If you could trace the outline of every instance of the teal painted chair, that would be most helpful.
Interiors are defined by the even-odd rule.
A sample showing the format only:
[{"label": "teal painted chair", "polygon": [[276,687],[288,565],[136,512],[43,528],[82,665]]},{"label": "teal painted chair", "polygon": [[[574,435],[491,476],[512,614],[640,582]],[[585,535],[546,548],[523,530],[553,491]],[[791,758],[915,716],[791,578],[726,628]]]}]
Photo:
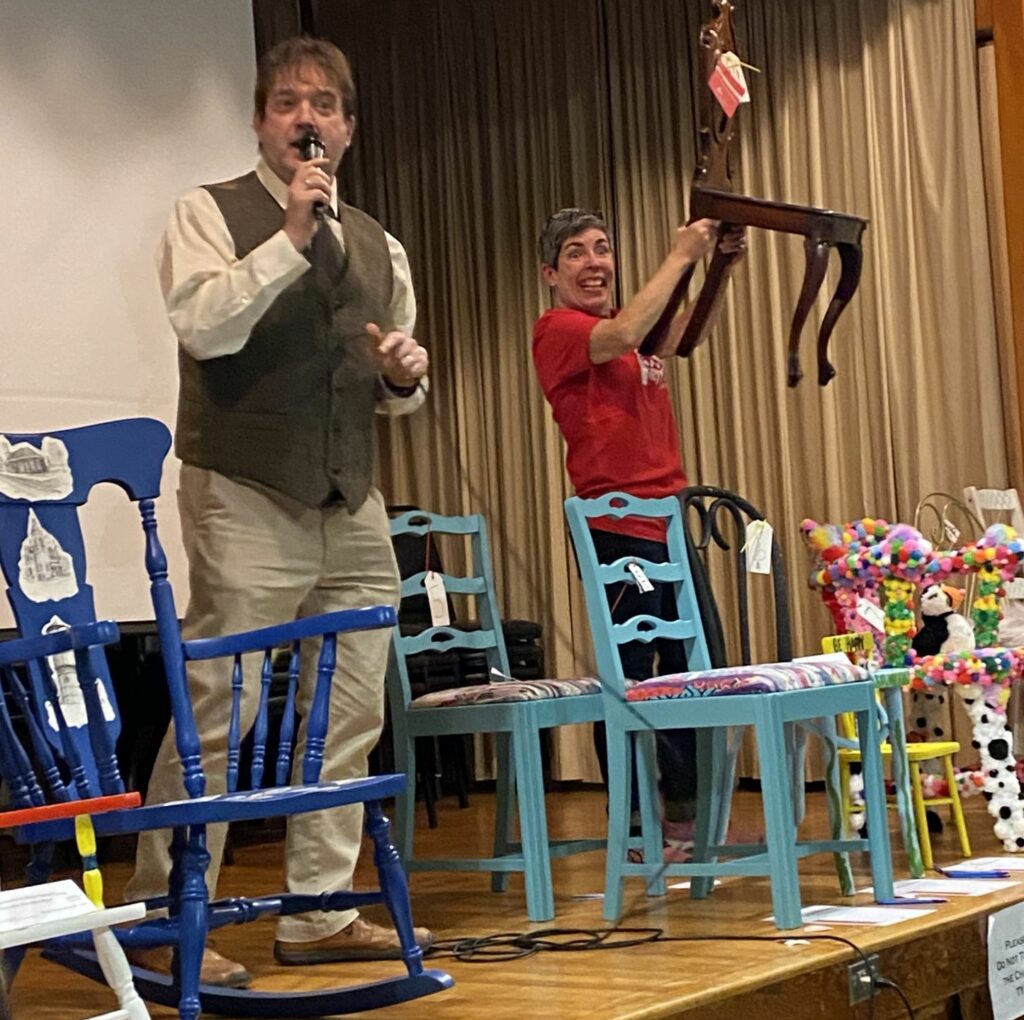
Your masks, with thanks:
[{"label": "teal painted chair", "polygon": [[[396,844],[408,870],[491,871],[493,891],[505,891],[509,872],[524,872],[528,916],[531,921],[549,921],[555,914],[550,859],[605,848],[604,839],[552,841],[548,836],[540,737],[541,729],[600,720],[604,714],[599,681],[587,678],[516,681],[509,678],[509,663],[500,624],[486,524],[480,514],[458,517],[414,511],[392,519],[391,535],[453,536],[456,542],[469,540],[470,554],[466,571],[457,575],[449,570],[460,557],[444,554],[445,572],[438,574],[448,596],[473,596],[479,627],[431,626],[412,636],[394,630],[387,686],[394,738],[396,771],[416,776],[416,738],[479,733],[495,733],[497,752],[497,800],[493,856],[485,858],[416,859],[413,854],[415,803],[412,781],[398,796],[395,817]],[[491,683],[433,691],[413,700],[405,659],[423,652],[443,653],[455,649],[473,649],[486,655]],[[403,580],[402,599],[426,594],[426,570]],[[521,838],[512,839],[516,812]]]},{"label": "teal painted chair", "polygon": [[[622,914],[624,879],[635,876],[645,879],[649,895],[663,895],[666,875],[692,877],[691,895],[701,899],[710,893],[715,878],[730,875],[769,876],[775,925],[782,930],[802,925],[797,860],[814,853],[835,853],[842,883],[849,892],[848,852],[868,850],[876,898],[884,900],[892,897],[892,870],[879,742],[879,720],[873,685],[866,672],[855,666],[798,662],[711,669],[685,546],[680,505],[678,499],[642,500],[615,493],[596,499],[569,498],[565,507],[580,566],[604,699],[609,768],[609,823],[604,914],[612,922]],[[797,815],[791,755],[795,725],[817,728],[826,742],[833,832],[840,832],[841,810],[836,778],[837,747],[834,718],[844,711],[857,715],[863,759],[869,837],[800,842],[797,837]],[[663,865],[656,784],[655,731],[683,727],[698,729],[698,816],[693,862]],[[766,844],[725,845],[734,779],[727,728],[748,725],[755,728],[761,778]],[[668,563],[623,558],[603,566],[597,559],[589,525],[591,517],[647,516],[667,520]],[[620,624],[612,624],[607,590],[637,582],[629,567],[635,564],[652,580],[675,585],[677,620],[640,616]],[[660,677],[627,686],[620,663],[619,645],[629,641],[650,641],[658,637],[684,641],[690,672]],[[630,796],[634,759],[640,798],[644,863],[628,863]]]}]

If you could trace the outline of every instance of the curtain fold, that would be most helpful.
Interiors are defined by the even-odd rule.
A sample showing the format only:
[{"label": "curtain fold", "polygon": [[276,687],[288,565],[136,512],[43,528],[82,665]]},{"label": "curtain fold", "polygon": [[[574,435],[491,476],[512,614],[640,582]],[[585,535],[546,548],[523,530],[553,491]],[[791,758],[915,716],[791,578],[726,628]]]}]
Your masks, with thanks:
[{"label": "curtain fold", "polygon": [[[506,616],[538,619],[544,627],[549,672],[567,675],[593,671],[590,637],[560,504],[569,492],[560,439],[532,374],[530,326],[548,302],[538,274],[535,240],[546,215],[565,204],[604,208],[614,228],[622,293],[627,299],[660,263],[685,212],[695,155],[696,38],[710,4],[672,0],[520,0],[338,0],[314,4],[314,31],[338,43],[353,60],[360,94],[357,139],[342,169],[342,195],[377,217],[408,249],[421,310],[416,333],[432,351],[430,410],[380,427],[380,484],[388,500],[450,513],[483,511],[491,526],[500,601]],[[813,337],[839,273],[834,266],[802,338],[805,379],[795,391],[785,387],[785,344],[803,276],[803,245],[790,236],[753,231],[710,343],[668,369],[690,481],[733,488],[764,509],[787,551],[797,653],[814,652],[829,619],[807,587],[797,528],[803,516],[839,521],[869,514],[908,520],[922,494],[974,483],[1003,487],[1020,451],[1006,449],[1011,396],[996,329],[977,98],[973,13],[970,0],[746,0],[737,11],[737,40],[748,71],[753,101],[741,111],[739,189],[769,198],[821,205],[869,217],[862,285],[832,337],[837,377],[825,390],[814,385]],[[573,731],[555,740],[555,776],[595,779],[587,735]],[[771,658],[773,636],[766,609],[754,620],[756,654]],[[719,599],[728,618],[728,585]]]}]

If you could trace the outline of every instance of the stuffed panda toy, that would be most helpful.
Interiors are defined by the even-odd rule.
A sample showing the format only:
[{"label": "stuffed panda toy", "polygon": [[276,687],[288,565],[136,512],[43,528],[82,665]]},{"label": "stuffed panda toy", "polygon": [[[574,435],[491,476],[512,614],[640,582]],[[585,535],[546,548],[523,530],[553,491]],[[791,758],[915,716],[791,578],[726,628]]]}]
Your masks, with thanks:
[{"label": "stuffed panda toy", "polygon": [[964,598],[964,590],[947,585],[932,584],[923,590],[920,602],[922,626],[912,641],[912,647],[919,656],[970,650],[975,649],[973,625],[957,611]]},{"label": "stuffed panda toy", "polygon": [[[955,610],[963,603],[964,590],[947,585],[931,584],[923,590],[920,601],[922,625],[912,641],[912,649],[921,656],[975,649],[973,625]],[[912,741],[945,740],[951,739],[951,729],[947,690],[939,685],[926,691],[912,690],[910,700],[910,728],[908,739]],[[929,809],[928,814],[929,829],[934,832],[942,831],[942,821]],[[928,762],[924,764],[925,771],[939,771],[939,762]]]}]

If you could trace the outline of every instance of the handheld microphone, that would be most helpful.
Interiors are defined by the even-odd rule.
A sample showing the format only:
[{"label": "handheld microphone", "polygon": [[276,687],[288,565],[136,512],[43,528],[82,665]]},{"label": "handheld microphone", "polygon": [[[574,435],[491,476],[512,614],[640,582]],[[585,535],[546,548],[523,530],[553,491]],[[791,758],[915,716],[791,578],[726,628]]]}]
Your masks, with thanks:
[{"label": "handheld microphone", "polygon": [[[298,149],[303,162],[323,157],[325,153],[325,146],[319,135],[315,131],[311,131],[298,141]],[[325,202],[316,201],[313,208],[314,215],[318,220],[323,219],[325,208]]]}]

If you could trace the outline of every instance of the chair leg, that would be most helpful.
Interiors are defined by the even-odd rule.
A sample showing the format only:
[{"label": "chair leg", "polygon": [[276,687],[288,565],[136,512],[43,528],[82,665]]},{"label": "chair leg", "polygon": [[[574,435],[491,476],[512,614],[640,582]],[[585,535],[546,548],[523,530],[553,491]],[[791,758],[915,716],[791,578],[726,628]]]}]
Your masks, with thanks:
[{"label": "chair leg", "polygon": [[512,738],[512,755],[514,763],[526,889],[528,919],[537,922],[551,920],[554,916],[554,903],[539,734],[539,730],[525,712],[516,713]]},{"label": "chair leg", "polygon": [[712,745],[713,756],[712,781],[714,785],[713,806],[714,804],[713,824],[710,830],[710,838],[712,846],[720,846],[726,842],[731,818],[731,805],[735,787],[736,763],[745,732],[745,727],[728,728],[723,727],[714,729]]},{"label": "chair leg", "polygon": [[807,734],[803,727],[794,723],[786,723],[784,729],[787,752],[787,762],[790,772],[790,783],[795,824],[799,827],[805,818],[806,806],[805,781],[806,773],[805,765]]},{"label": "chair leg", "polygon": [[795,849],[795,831],[782,722],[775,695],[759,699],[755,728],[759,760],[772,900],[775,926],[780,929],[792,929],[802,925],[800,892]]},{"label": "chair leg", "polygon": [[397,795],[395,802],[395,843],[405,867],[413,860],[416,801],[416,740],[410,737],[403,727],[395,726],[393,735],[396,770],[406,776],[406,784],[404,790]]},{"label": "chair leg", "polygon": [[109,928],[98,928],[92,934],[98,963],[109,986],[114,992],[127,1020],[150,1020],[150,1015],[145,1004],[136,991],[131,970],[122,947],[113,933]]},{"label": "chair leg", "polygon": [[889,721],[888,737],[891,749],[891,767],[904,850],[907,856],[910,873],[914,879],[924,876],[926,866],[923,860],[921,840],[928,837],[927,829],[914,820],[914,797],[911,785],[903,709],[903,697],[901,687],[883,689],[882,698]]},{"label": "chair leg", "polygon": [[188,841],[181,859],[182,882],[179,924],[179,940],[176,956],[179,986],[179,1020],[198,1020],[200,1013],[199,985],[201,965],[207,937],[207,918],[208,894],[205,879],[210,857],[206,849],[206,825],[194,825],[190,827]]},{"label": "chair leg", "polygon": [[[512,746],[511,733],[498,731],[495,735],[496,743],[496,808],[493,855],[496,859],[510,853],[514,820],[515,800],[514,765],[512,757]],[[491,875],[491,888],[493,892],[503,892],[507,889],[509,874],[505,871],[493,871]]]},{"label": "chair leg", "polygon": [[959,838],[962,853],[965,858],[970,857],[972,853],[958,788],[956,784],[952,756],[948,755],[943,757],[943,765],[951,802],[950,807]]},{"label": "chair leg", "polygon": [[[720,814],[722,810],[717,770],[724,766],[728,752],[728,732],[724,729],[703,727],[696,730],[697,752],[697,814],[693,857],[695,862],[705,862],[709,860],[709,847],[718,843],[721,826]],[[694,876],[691,880],[691,899],[705,899],[713,889],[713,876]]]},{"label": "chair leg", "polygon": [[873,692],[867,694],[867,707],[857,713],[857,727],[864,782],[864,793],[868,827],[868,845],[875,897],[876,901],[893,899],[893,874],[884,773],[880,748],[882,736],[878,704]]},{"label": "chair leg", "polygon": [[[838,738],[834,716],[821,720],[824,752],[826,761],[825,781],[826,787],[826,800],[830,822],[831,838],[838,841],[843,839],[847,831],[849,783],[849,770],[843,767],[838,750]],[[836,852],[833,856],[842,896],[854,895],[855,885],[848,852]]]},{"label": "chair leg", "polygon": [[665,894],[665,880],[662,865],[663,855],[663,836],[660,813],[657,778],[656,749],[656,733],[649,731],[636,733],[634,741],[634,751],[636,758],[636,779],[641,817],[642,849],[645,864],[658,866],[656,871],[650,873],[647,890],[649,896],[661,896]]},{"label": "chair leg", "polygon": [[924,869],[929,870],[933,867],[933,856],[930,835],[927,825],[927,818],[919,763],[911,762],[909,766],[914,813],[916,820],[916,825]]},{"label": "chair leg", "polygon": [[423,969],[423,950],[416,944],[406,874],[397,850],[390,840],[389,824],[378,801],[367,801],[365,805],[365,827],[374,844],[374,862],[378,872],[382,899],[391,916],[400,941],[402,958],[410,975],[420,974]]},{"label": "chair leg", "polygon": [[630,820],[630,793],[632,782],[632,758],[630,734],[606,721],[605,735],[607,751],[608,791],[608,833],[606,859],[606,875],[603,908],[605,920],[617,921],[622,914],[624,877],[623,870],[628,851]]}]

